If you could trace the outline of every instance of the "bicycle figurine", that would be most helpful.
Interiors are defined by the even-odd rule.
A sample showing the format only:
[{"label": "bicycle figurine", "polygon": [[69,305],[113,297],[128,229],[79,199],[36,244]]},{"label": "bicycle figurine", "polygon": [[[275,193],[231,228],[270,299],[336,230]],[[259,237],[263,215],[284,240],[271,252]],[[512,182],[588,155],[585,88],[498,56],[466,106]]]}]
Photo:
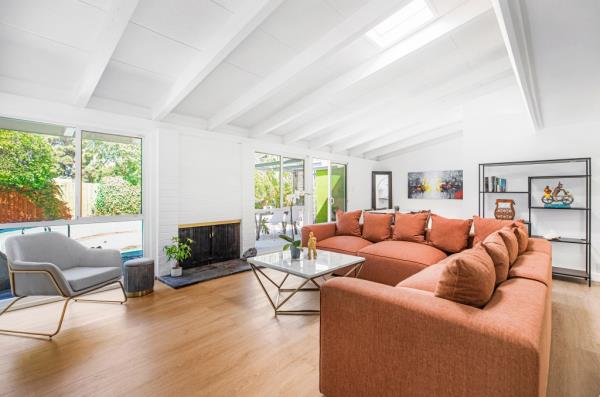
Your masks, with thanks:
[{"label": "bicycle figurine", "polygon": [[544,189],[544,194],[541,200],[545,205],[547,207],[569,207],[573,203],[574,199],[572,195],[568,190],[564,189],[563,185],[560,181],[557,186],[552,191],[548,185]]}]

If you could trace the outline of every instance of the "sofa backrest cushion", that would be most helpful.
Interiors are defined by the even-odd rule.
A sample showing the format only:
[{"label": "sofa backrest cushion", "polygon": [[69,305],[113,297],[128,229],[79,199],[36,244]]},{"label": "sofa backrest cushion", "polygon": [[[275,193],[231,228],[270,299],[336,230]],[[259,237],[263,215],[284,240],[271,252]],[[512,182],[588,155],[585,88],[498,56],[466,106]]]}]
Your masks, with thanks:
[{"label": "sofa backrest cushion", "polygon": [[516,226],[522,227],[526,232],[526,227],[523,220],[502,220],[491,218],[482,218],[478,216],[474,216],[473,219],[474,232],[474,236],[473,245],[477,244],[484,241],[487,236],[507,226],[511,227]]},{"label": "sofa backrest cushion", "polygon": [[410,213],[404,214],[396,211],[395,216],[395,221],[393,233],[393,240],[408,241],[420,243],[425,242],[425,232],[430,215],[428,212],[414,213]]},{"label": "sofa backrest cushion", "polygon": [[518,242],[518,254],[520,255],[527,251],[529,240],[528,232],[522,228],[520,227],[513,227],[513,232],[514,232]]},{"label": "sofa backrest cushion", "polygon": [[431,229],[429,235],[429,241],[432,245],[441,250],[450,253],[457,253],[468,247],[469,235],[472,223],[471,219],[464,220],[460,219],[448,219],[435,214],[431,215]]},{"label": "sofa backrest cushion", "polygon": [[467,250],[448,258],[435,290],[435,296],[460,303],[477,307],[483,307],[490,299],[494,291],[496,277],[493,261],[480,243],[474,248]]},{"label": "sofa backrest cushion", "polygon": [[360,220],[362,214],[362,210],[360,210],[345,212],[338,210],[336,213],[336,235],[347,235],[361,237],[361,233]]},{"label": "sofa backrest cushion", "polygon": [[362,234],[362,238],[363,238],[372,242],[379,242],[387,240],[391,237],[391,227],[393,219],[393,214],[383,213],[376,213],[364,212],[364,220]]},{"label": "sofa backrest cushion", "polygon": [[543,252],[537,251],[526,251],[524,254],[520,255],[510,269],[508,276],[510,278],[525,278],[539,282],[549,287],[552,281],[552,269],[550,256]]},{"label": "sofa backrest cushion", "polygon": [[497,285],[503,282],[507,279],[510,265],[510,259],[508,250],[502,238],[498,232],[495,232],[491,234],[481,243],[492,260],[494,264],[496,277],[496,285]]},{"label": "sofa backrest cushion", "polygon": [[519,252],[518,240],[514,231],[511,227],[504,227],[498,231],[504,242],[508,250],[509,255],[510,265],[512,265],[516,260],[518,256]]}]

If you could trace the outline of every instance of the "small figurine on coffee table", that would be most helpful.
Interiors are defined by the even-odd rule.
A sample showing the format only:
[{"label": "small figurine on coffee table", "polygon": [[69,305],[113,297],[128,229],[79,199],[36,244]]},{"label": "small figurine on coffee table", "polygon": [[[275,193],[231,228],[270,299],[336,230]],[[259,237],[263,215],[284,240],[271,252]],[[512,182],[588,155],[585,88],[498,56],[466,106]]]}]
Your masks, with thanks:
[{"label": "small figurine on coffee table", "polygon": [[316,248],[317,240],[313,232],[310,232],[308,242],[308,259],[316,259],[317,257],[317,252]]}]

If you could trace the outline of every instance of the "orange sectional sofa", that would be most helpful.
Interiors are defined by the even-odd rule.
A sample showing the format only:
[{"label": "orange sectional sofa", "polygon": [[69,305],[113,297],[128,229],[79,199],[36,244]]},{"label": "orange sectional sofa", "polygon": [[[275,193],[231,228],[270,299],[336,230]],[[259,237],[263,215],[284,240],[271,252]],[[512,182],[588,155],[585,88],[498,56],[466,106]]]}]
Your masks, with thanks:
[{"label": "orange sectional sofa", "polygon": [[304,244],[311,230],[318,238],[318,248],[365,257],[365,265],[359,279],[339,277],[326,282],[321,291],[321,319],[320,390],[327,397],[352,396],[546,396],[551,334],[551,311],[552,255],[550,242],[540,239],[530,238],[526,249],[509,269],[508,279],[497,286],[489,302],[479,309],[435,296],[434,291],[447,262],[446,253],[425,243],[389,240],[375,243],[353,236],[335,236],[336,224],[306,225],[301,232]]},{"label": "orange sectional sofa", "polygon": [[[302,245],[306,246],[309,233],[313,232],[317,240],[317,248],[320,249],[364,257],[365,264],[359,278],[393,286],[401,281],[446,258],[447,254],[431,245],[407,241],[398,241],[390,240],[374,243],[361,237],[353,236],[342,236],[336,235],[336,223],[331,223],[308,225],[302,228]],[[338,274],[344,274],[343,270]]]}]

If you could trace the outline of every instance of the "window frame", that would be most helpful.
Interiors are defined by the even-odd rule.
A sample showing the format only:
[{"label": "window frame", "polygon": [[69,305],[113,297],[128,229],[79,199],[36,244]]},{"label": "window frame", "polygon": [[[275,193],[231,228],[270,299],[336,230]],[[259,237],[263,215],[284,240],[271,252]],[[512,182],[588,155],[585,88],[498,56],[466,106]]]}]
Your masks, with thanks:
[{"label": "window frame", "polygon": [[[284,154],[279,154],[266,151],[254,150],[254,167],[256,170],[256,154],[275,156],[279,157],[279,169],[278,167],[279,176],[278,180],[279,184],[279,207],[276,208],[283,208],[286,206],[285,203],[283,178],[284,168],[284,159],[295,160],[302,161],[303,167],[302,166],[303,174],[303,185],[306,193],[306,168],[307,160],[299,156],[290,155]],[[253,183],[256,183],[256,179],[253,175]],[[256,202],[256,196],[254,196],[254,207]],[[303,205],[306,206],[306,198]]]},{"label": "window frame", "polygon": [[[42,221],[5,223],[0,224],[0,229],[62,226],[86,224],[104,223],[134,221],[142,221],[143,225],[146,221],[146,210],[147,204],[145,199],[146,193],[146,183],[147,181],[145,169],[146,160],[145,157],[147,141],[145,134],[131,133],[122,133],[93,127],[64,125],[55,123],[50,123],[6,117],[13,120],[51,125],[67,128],[74,128],[75,132],[74,136],[75,142],[75,163],[77,167],[75,178],[75,199],[74,218]],[[140,139],[141,143],[140,147],[141,153],[141,190],[141,203],[140,214],[108,216],[91,216],[85,217],[81,216],[82,180],[83,180],[82,169],[82,140],[84,131]],[[143,242],[147,241],[145,234],[142,238]],[[36,133],[30,131],[25,132]]]}]

